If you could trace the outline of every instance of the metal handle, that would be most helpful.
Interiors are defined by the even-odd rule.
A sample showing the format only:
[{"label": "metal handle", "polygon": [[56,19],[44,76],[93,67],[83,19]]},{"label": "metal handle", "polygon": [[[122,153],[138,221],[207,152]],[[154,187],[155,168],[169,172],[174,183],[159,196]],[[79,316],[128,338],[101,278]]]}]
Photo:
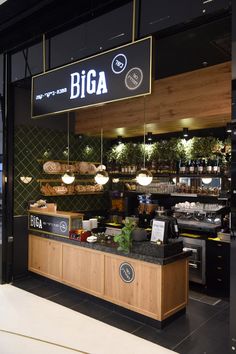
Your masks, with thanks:
[{"label": "metal handle", "polygon": [[183,250],[184,252],[188,251],[192,251],[193,253],[197,253],[197,250],[192,248],[186,247],[184,247]]},{"label": "metal handle", "polygon": [[222,267],[217,267],[217,270],[222,270]]},{"label": "metal handle", "polygon": [[189,266],[193,268],[197,269],[197,264],[191,263],[189,263]]},{"label": "metal handle", "polygon": [[222,244],[217,244],[218,247],[222,247]]},{"label": "metal handle", "polygon": [[220,259],[223,257],[220,255],[216,256]]},{"label": "metal handle", "polygon": [[217,278],[217,281],[222,282],[222,279],[221,278]]}]

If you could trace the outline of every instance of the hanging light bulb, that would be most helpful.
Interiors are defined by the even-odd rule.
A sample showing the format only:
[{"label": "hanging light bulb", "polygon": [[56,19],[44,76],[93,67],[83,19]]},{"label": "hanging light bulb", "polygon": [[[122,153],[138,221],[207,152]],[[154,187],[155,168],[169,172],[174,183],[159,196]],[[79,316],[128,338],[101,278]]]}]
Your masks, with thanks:
[{"label": "hanging light bulb", "polygon": [[105,185],[109,180],[109,178],[108,174],[105,170],[106,168],[103,164],[103,129],[101,129],[101,163],[97,170],[97,172],[95,176],[95,180],[97,184],[101,185]]},{"label": "hanging light bulb", "polygon": [[137,183],[143,186],[147,186],[148,185],[152,182],[153,178],[152,173],[146,169],[141,169],[137,174],[136,179]]},{"label": "hanging light bulb", "polygon": [[74,182],[75,178],[74,174],[68,170],[63,174],[65,175],[62,175],[62,181],[66,184],[72,184]]},{"label": "hanging light bulb", "polygon": [[152,173],[146,169],[145,165],[146,149],[146,140],[145,142],[146,136],[146,130],[145,113],[145,95],[144,98],[144,161],[143,168],[139,171],[138,171],[136,175],[136,179],[137,183],[143,186],[147,186],[148,185],[152,182],[153,178]]},{"label": "hanging light bulb", "polygon": [[97,184],[103,185],[107,183],[109,179],[108,173],[104,170],[100,171],[98,171],[95,176],[95,180]]},{"label": "hanging light bulb", "polygon": [[64,174],[63,174],[61,178],[64,183],[67,184],[71,184],[73,183],[75,179],[75,175],[69,170],[69,160],[70,150],[69,133],[69,114],[68,112],[67,119],[67,141],[68,145],[67,164],[68,168]]}]

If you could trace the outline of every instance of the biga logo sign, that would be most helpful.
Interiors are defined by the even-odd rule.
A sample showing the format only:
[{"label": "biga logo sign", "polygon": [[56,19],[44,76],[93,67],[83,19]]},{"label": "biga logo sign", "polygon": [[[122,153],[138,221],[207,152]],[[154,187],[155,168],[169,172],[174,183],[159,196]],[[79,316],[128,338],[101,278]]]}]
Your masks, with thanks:
[{"label": "biga logo sign", "polygon": [[77,72],[72,73],[71,76],[71,84],[70,99],[83,98],[85,98],[87,94],[88,95],[95,94],[95,95],[99,95],[104,94],[108,92],[105,73],[104,71],[101,71],[97,73],[93,68],[86,73],[86,71],[82,70],[81,74]]}]

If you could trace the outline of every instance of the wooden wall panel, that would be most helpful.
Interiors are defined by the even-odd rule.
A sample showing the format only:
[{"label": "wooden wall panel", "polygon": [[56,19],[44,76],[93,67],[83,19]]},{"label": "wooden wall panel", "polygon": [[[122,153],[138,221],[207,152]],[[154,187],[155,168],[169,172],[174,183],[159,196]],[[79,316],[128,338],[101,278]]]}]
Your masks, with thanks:
[{"label": "wooden wall panel", "polygon": [[[227,122],[231,120],[231,62],[225,63],[167,78],[155,81],[153,84],[153,90],[152,94],[146,97],[146,103],[145,118],[147,125],[147,129],[155,133],[162,133],[180,131],[184,127],[191,129],[196,129],[225,126]],[[129,136],[143,135],[144,109],[144,98],[142,97],[107,104],[99,107],[77,110],[76,125],[75,129],[76,133],[82,133],[90,135],[99,135],[102,126],[106,137],[114,137],[118,135]]]}]

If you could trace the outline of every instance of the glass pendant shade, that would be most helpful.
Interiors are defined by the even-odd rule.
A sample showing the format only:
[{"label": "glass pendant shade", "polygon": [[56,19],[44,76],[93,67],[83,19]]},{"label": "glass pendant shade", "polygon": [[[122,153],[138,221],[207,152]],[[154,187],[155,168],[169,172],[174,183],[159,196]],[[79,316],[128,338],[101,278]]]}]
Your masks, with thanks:
[{"label": "glass pendant shade", "polygon": [[101,185],[105,185],[109,180],[109,178],[108,173],[104,170],[100,170],[102,171],[98,171],[95,176],[95,180],[97,184]]},{"label": "glass pendant shade", "polygon": [[62,176],[62,178],[61,176],[63,182],[66,184],[72,184],[74,182],[75,178],[74,174],[71,172],[67,170]]},{"label": "glass pendant shade", "polygon": [[152,173],[146,169],[141,169],[141,170],[137,172],[136,179],[137,183],[143,186],[147,186],[148,185],[152,182],[153,178]]}]

